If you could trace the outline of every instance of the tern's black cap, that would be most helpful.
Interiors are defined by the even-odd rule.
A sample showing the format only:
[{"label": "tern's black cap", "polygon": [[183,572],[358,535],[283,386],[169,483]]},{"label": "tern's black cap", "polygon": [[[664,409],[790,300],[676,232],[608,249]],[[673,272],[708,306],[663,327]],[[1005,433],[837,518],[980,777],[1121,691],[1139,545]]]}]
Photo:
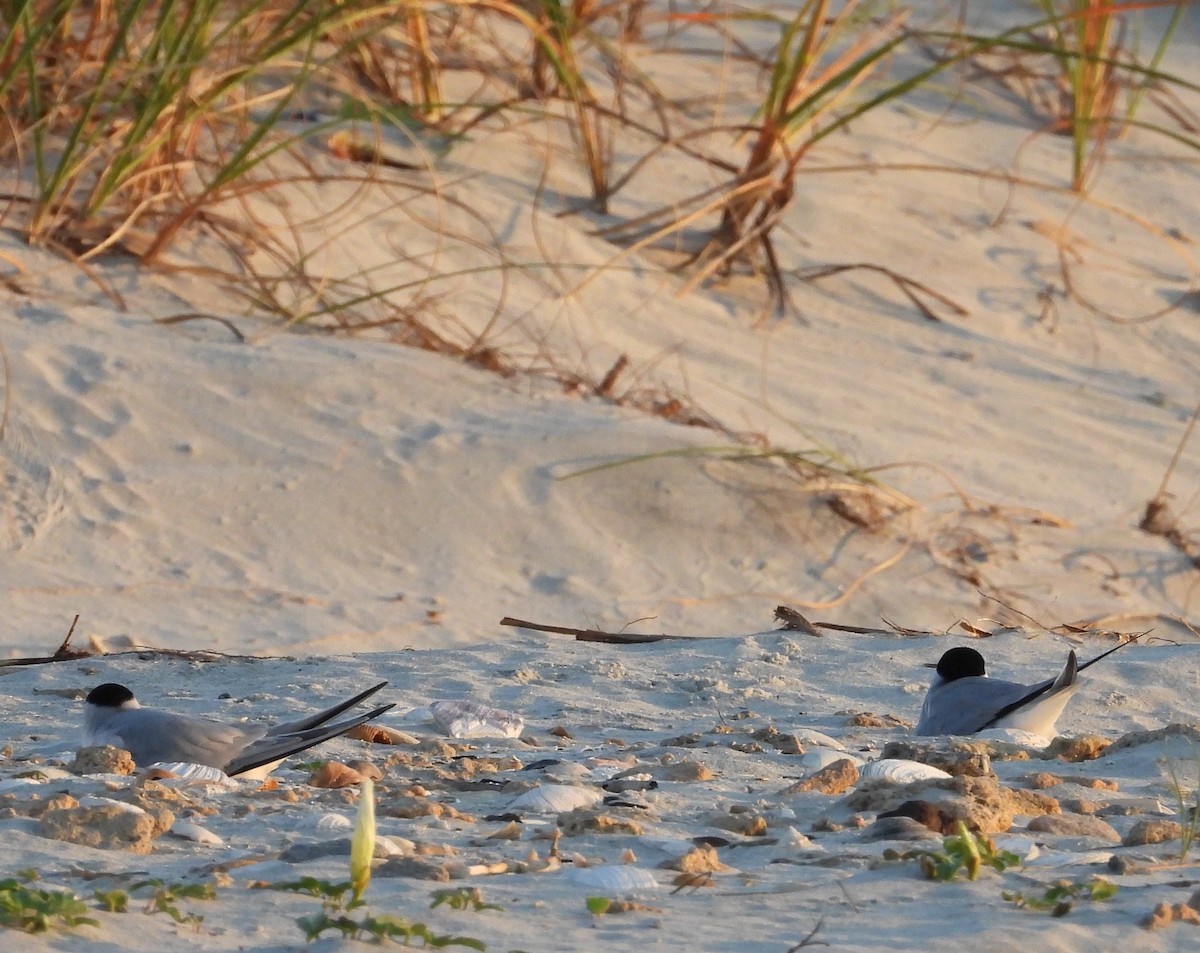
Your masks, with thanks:
[{"label": "tern's black cap", "polygon": [[122,685],[114,683],[105,683],[92,690],[85,699],[87,703],[101,707],[118,708],[124,704],[134,700],[134,696],[131,690]]},{"label": "tern's black cap", "polygon": [[956,647],[945,652],[942,656],[937,665],[936,671],[944,680],[949,681],[965,677],[978,677],[986,675],[984,657],[976,650],[969,647]]}]

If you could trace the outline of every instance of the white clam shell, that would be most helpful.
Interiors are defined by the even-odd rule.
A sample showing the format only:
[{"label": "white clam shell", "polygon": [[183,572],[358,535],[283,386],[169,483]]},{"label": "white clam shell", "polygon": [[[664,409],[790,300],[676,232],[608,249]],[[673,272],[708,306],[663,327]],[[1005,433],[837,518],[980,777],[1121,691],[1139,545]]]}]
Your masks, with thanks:
[{"label": "white clam shell", "polygon": [[545,776],[558,780],[590,780],[596,775],[585,765],[572,762],[562,762],[545,768],[543,772]]},{"label": "white clam shell", "polygon": [[603,866],[573,867],[566,874],[569,880],[578,885],[607,894],[612,893],[623,893],[657,889],[659,885],[655,874],[647,868],[624,865],[601,865]]},{"label": "white clam shell", "polygon": [[915,761],[900,759],[881,759],[864,764],[859,775],[864,780],[885,780],[893,783],[902,784],[918,781],[951,778],[950,774],[940,769]]},{"label": "white clam shell", "polygon": [[516,713],[490,707],[467,700],[446,700],[433,703],[428,707],[433,719],[450,737],[459,738],[519,737],[524,729],[523,719]]},{"label": "white clam shell", "polygon": [[218,768],[206,765],[183,762],[158,762],[149,767],[154,768],[159,768],[172,773],[176,777],[163,779],[157,783],[173,786],[196,783],[208,783],[231,788],[236,787],[236,782]]},{"label": "white clam shell", "polygon": [[791,733],[803,744],[834,749],[843,752],[847,750],[845,745],[835,738],[814,729],[806,728],[797,728]]},{"label": "white clam shell", "polygon": [[510,805],[510,809],[538,813],[560,813],[594,805],[603,800],[603,793],[593,788],[571,785],[546,784],[529,790],[516,797]]},{"label": "white clam shell", "polygon": [[314,826],[316,830],[324,832],[350,830],[353,826],[353,820],[340,814],[332,813],[325,813],[315,820]]},{"label": "white clam shell", "polygon": [[224,846],[224,840],[219,836],[198,824],[188,821],[178,820],[170,827],[170,834],[199,843],[215,846]]},{"label": "white clam shell", "polygon": [[849,760],[859,767],[863,764],[863,759],[849,753],[843,748],[815,747],[808,750],[799,759],[799,763],[806,769],[812,771],[819,770],[837,761],[844,760]]},{"label": "white clam shell", "polygon": [[131,803],[93,795],[84,795],[77,800],[80,807],[110,807],[115,806],[125,813],[138,814],[147,814],[145,810],[139,806]]}]

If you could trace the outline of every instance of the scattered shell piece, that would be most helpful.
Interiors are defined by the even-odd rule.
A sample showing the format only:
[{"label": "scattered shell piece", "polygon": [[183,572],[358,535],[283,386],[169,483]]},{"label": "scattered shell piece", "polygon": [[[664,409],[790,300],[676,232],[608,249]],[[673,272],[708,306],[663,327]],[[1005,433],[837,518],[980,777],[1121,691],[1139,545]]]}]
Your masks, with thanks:
[{"label": "scattered shell piece", "polygon": [[733,869],[720,861],[716,850],[712,845],[697,845],[681,856],[671,860],[664,861],[660,866],[666,869],[676,870],[685,873],[728,871]]},{"label": "scattered shell piece", "polygon": [[723,830],[749,837],[761,837],[766,835],[768,831],[768,825],[766,820],[761,814],[741,812],[725,812],[707,817],[705,821],[708,825]]},{"label": "scattered shell piece", "polygon": [[384,775],[381,769],[372,762],[362,759],[358,759],[348,763],[348,767],[356,771],[365,778],[369,778],[373,781],[379,781],[383,779]]},{"label": "scattered shell piece", "polygon": [[471,815],[461,812],[451,805],[423,797],[404,795],[380,801],[376,808],[377,815],[411,819],[421,817],[432,817],[456,820],[473,821],[474,819]]},{"label": "scattered shell piece", "polygon": [[440,700],[428,706],[435,722],[450,736],[456,738],[519,737],[524,729],[524,722],[519,714],[482,705],[468,700]]},{"label": "scattered shell piece", "polygon": [[516,821],[511,821],[486,837],[490,840],[505,840],[512,841],[521,840],[524,835],[524,829],[523,825]]},{"label": "scattered shell piece", "polygon": [[1117,831],[1109,824],[1097,817],[1075,814],[1051,814],[1032,818],[1027,826],[1027,830],[1064,836],[1098,838],[1116,843],[1122,839]]},{"label": "scattered shell piece", "polygon": [[216,834],[196,823],[184,820],[176,820],[172,825],[169,831],[171,835],[199,843],[215,846],[225,846],[224,840]]},{"label": "scattered shell piece", "polygon": [[784,795],[814,791],[827,794],[841,794],[851,789],[858,781],[860,777],[859,769],[850,758],[842,758],[822,768],[813,774],[787,787],[780,793]]},{"label": "scattered shell piece", "polygon": [[884,758],[864,764],[860,772],[861,778],[865,780],[884,780],[898,784],[906,784],[923,780],[946,779],[952,776],[949,772],[917,761],[893,758]]},{"label": "scattered shell piece", "polygon": [[625,834],[635,836],[642,836],[643,828],[637,821],[603,812],[584,808],[562,813],[558,817],[558,829],[566,836],[575,836],[588,832],[607,834]]},{"label": "scattered shell piece", "polygon": [[603,793],[593,788],[574,785],[544,784],[525,792],[513,800],[509,806],[510,810],[538,813],[562,813],[597,804],[603,799]]},{"label": "scattered shell piece", "polygon": [[1145,819],[1137,821],[1122,840],[1122,846],[1139,846],[1162,843],[1167,841],[1176,840],[1182,838],[1183,828],[1179,823],[1173,821],[1157,819]]},{"label": "scattered shell piece", "polygon": [[566,872],[567,879],[580,886],[604,893],[623,893],[656,889],[660,886],[654,874],[650,869],[627,865],[605,865],[601,866],[573,867]]},{"label": "scattered shell piece", "polygon": [[1200,926],[1200,912],[1186,903],[1178,903],[1173,906],[1161,901],[1148,916],[1142,920],[1140,925],[1149,931],[1167,926],[1176,921]]},{"label": "scattered shell piece", "polygon": [[309,786],[324,788],[341,788],[360,784],[366,778],[360,772],[340,762],[331,761],[326,763],[309,777],[308,782]]},{"label": "scattered shell piece", "polygon": [[420,741],[415,736],[391,727],[367,723],[356,727],[344,733],[345,737],[375,744],[416,746]]},{"label": "scattered shell piece", "polygon": [[166,831],[174,822],[174,814],[165,809],[153,814],[140,810],[128,810],[116,801],[98,804],[48,808],[40,817],[38,831],[41,836],[91,847],[110,849],[125,849],[142,855],[152,850],[152,840]]},{"label": "scattered shell piece", "polygon": [[684,759],[679,761],[655,765],[648,768],[653,777],[661,781],[686,782],[698,782],[711,780],[715,777],[711,770],[704,764],[688,759]]},{"label": "scattered shell piece", "polygon": [[913,741],[893,741],[886,744],[880,757],[884,759],[896,759],[919,762],[940,769],[949,775],[993,776],[988,744],[982,742],[957,739],[946,739],[932,743],[920,743]]},{"label": "scattered shell piece", "polygon": [[1048,759],[1055,758],[1070,762],[1093,760],[1105,752],[1112,744],[1112,740],[1096,735],[1086,735],[1075,738],[1060,737],[1053,740],[1043,751],[1040,756]]}]

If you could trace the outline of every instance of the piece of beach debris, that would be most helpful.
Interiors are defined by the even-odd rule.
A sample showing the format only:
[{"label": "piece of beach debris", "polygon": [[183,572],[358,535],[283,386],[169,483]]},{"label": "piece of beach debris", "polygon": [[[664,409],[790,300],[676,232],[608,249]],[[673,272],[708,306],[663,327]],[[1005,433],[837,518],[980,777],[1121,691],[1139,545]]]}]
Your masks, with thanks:
[{"label": "piece of beach debris", "polygon": [[768,825],[766,820],[761,814],[751,810],[740,809],[740,805],[734,805],[729,811],[713,814],[704,819],[704,823],[710,826],[747,837],[764,837],[768,831]]},{"label": "piece of beach debris", "polygon": [[805,751],[797,735],[783,733],[773,726],[767,726],[750,733],[753,739],[769,745],[784,754],[793,755],[803,755]]},{"label": "piece of beach debris", "polygon": [[577,836],[585,833],[618,834],[641,836],[644,832],[642,825],[636,820],[617,816],[603,811],[582,808],[560,814],[557,819],[558,828],[564,836]]},{"label": "piece of beach debris", "polygon": [[[655,779],[662,781],[692,783],[711,780],[715,777],[711,770],[704,764],[687,758],[677,761],[664,759],[660,764],[645,765],[635,770],[647,772]],[[615,776],[623,777],[624,773]]]},{"label": "piece of beach debris", "polygon": [[65,803],[44,811],[39,821],[38,832],[41,836],[94,848],[127,850],[140,855],[152,851],[152,841],[170,829],[175,820],[174,813],[164,808],[153,813],[129,804],[98,798],[73,804]]},{"label": "piece of beach debris", "polygon": [[366,779],[364,775],[347,765],[334,761],[328,761],[310,775],[307,782],[310,786],[322,788],[339,788],[352,786],[360,784]]},{"label": "piece of beach debris", "polygon": [[848,727],[856,727],[882,729],[901,727],[911,727],[910,724],[893,715],[879,715],[872,712],[858,712],[847,718],[844,724]]},{"label": "piece of beach debris", "polygon": [[521,840],[524,835],[524,826],[519,822],[514,820],[509,822],[491,834],[487,835],[487,839],[492,840],[499,840],[512,841]]},{"label": "piece of beach debris", "polygon": [[1148,930],[1160,929],[1168,926],[1174,922],[1188,923],[1195,926],[1200,926],[1200,912],[1189,904],[1185,903],[1178,903],[1173,906],[1162,900],[1151,913],[1139,923],[1142,927]]},{"label": "piece of beach debris", "polygon": [[1064,782],[1062,777],[1053,773],[1044,771],[1040,771],[1018,779],[1028,787],[1035,790],[1042,790],[1060,785]]},{"label": "piece of beach debris", "polygon": [[890,812],[909,800],[929,800],[966,823],[971,830],[985,834],[1008,832],[1016,815],[1031,816],[1062,812],[1057,800],[1040,792],[1008,788],[992,778],[961,776],[940,780],[921,781],[909,784],[895,784],[885,781],[864,781],[839,804],[852,811]]},{"label": "piece of beach debris", "polygon": [[1101,819],[1094,816],[1064,813],[1043,815],[1031,819],[1027,825],[1027,830],[1042,833],[1064,836],[1096,838],[1115,843],[1121,842],[1121,836],[1113,827]]},{"label": "piece of beach debris", "polygon": [[133,775],[137,769],[130,752],[110,745],[94,747],[87,747],[80,749],[69,767],[72,772],[83,775],[100,774]]},{"label": "piece of beach debris", "polygon": [[519,795],[509,805],[509,810],[523,812],[550,814],[558,814],[598,804],[603,798],[603,793],[596,788],[567,784],[543,784]]},{"label": "piece of beach debris", "polygon": [[1058,736],[1038,756],[1045,759],[1056,759],[1069,762],[1076,762],[1093,760],[1101,755],[1113,744],[1112,740],[1096,735],[1085,735],[1074,738]]},{"label": "piece of beach debris", "polygon": [[459,811],[452,805],[432,800],[428,798],[409,795],[401,795],[380,800],[376,807],[376,812],[381,816],[411,819],[428,816],[474,822],[474,817]]},{"label": "piece of beach debris", "polygon": [[827,794],[842,794],[854,787],[860,778],[860,771],[853,761],[843,757],[820,769],[813,774],[789,786],[779,793],[785,795],[807,792],[817,792]]},{"label": "piece of beach debris", "polygon": [[1191,742],[1200,742],[1200,725],[1180,723],[1172,723],[1162,728],[1132,731],[1125,734],[1111,744],[1109,754],[1119,750],[1176,738],[1187,740]]},{"label": "piece of beach debris", "polygon": [[1184,833],[1181,825],[1175,821],[1159,819],[1143,819],[1136,822],[1121,841],[1123,846],[1142,846],[1156,844],[1180,839]]},{"label": "piece of beach debris", "polygon": [[992,776],[993,772],[987,743],[978,742],[954,741],[943,744],[925,744],[908,741],[891,741],[886,743],[881,754],[881,759],[896,759],[914,761],[939,769],[950,775]]},{"label": "piece of beach debris", "polygon": [[372,876],[378,878],[401,878],[441,882],[447,882],[452,879],[450,863],[438,863],[413,856],[392,858],[373,869]]},{"label": "piece of beach debris", "polygon": [[926,831],[948,836],[956,831],[958,817],[953,813],[929,801],[914,799],[902,803],[892,810],[883,812],[878,815],[877,822],[895,819],[908,819],[922,826]]},{"label": "piece of beach debris", "polygon": [[524,721],[519,714],[483,705],[466,699],[435,701],[428,707],[435,722],[445,733],[454,738],[518,738],[524,730]]},{"label": "piece of beach debris", "polygon": [[695,846],[679,857],[663,861],[659,866],[664,869],[674,870],[687,874],[706,873],[730,871],[734,869],[720,861],[716,848],[711,845],[706,844]]}]

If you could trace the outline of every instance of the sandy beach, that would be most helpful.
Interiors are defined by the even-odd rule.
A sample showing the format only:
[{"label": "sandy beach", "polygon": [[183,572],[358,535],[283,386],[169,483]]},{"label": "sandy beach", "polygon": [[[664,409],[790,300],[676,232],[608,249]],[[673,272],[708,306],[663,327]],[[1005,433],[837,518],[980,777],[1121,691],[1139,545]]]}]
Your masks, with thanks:
[{"label": "sandy beach", "polygon": [[[1083,194],[1070,190],[1071,144],[1021,91],[1021,71],[997,52],[973,57],[822,137],[796,166],[794,196],[771,235],[790,307],[773,309],[767,277],[738,264],[724,281],[692,282],[680,250],[700,250],[713,210],[640,248],[608,238],[728,175],[696,150],[742,162],[749,143],[725,127],[753,123],[789,4],[760,3],[711,29],[711,11],[649,3],[640,36],[620,46],[633,83],[610,135],[611,173],[630,176],[599,210],[571,128],[569,101],[534,102],[500,54],[519,47],[520,21],[479,13],[446,27],[444,99],[516,102],[469,125],[379,130],[368,169],[319,123],[335,113],[328,90],[302,94],[284,117],[302,146],[271,158],[273,185],[216,201],[151,264],[139,259],[145,221],[103,253],[30,237],[29,177],[6,167],[7,212],[0,221],[0,340],[4,361],[0,591],[7,617],[0,658],[50,656],[68,634],[83,659],[1,668],[0,879],[37,870],[37,887],[76,892],[98,923],[10,937],[26,949],[356,950],[370,937],[306,936],[295,920],[321,911],[320,899],[263,885],[345,877],[358,789],[312,786],[313,759],[374,763],[380,841],[364,913],[397,915],[500,952],[656,948],[786,953],[806,940],[842,950],[1179,950],[1200,935],[1186,917],[1150,930],[1143,923],[1159,903],[1187,904],[1200,884],[1186,839],[1200,781],[1200,437],[1188,438],[1200,393],[1200,154],[1180,139],[1195,138],[1200,14],[1186,10],[1157,69],[1184,82],[1140,105],[1142,124],[1107,140]],[[105,680],[128,684],[144,703],[232,720],[283,722],[385,678],[391,744],[342,737],[282,766],[275,786],[184,784],[72,771],[87,691]],[[1072,648],[1084,661],[1136,635],[1137,641],[1095,666],[1057,724],[1062,739],[1105,738],[1079,750],[913,736],[933,663],[952,645],[976,645],[996,676],[1028,684],[1055,676]],[[878,815],[910,798],[949,803],[1020,862],[943,882],[924,878],[913,850],[937,850],[948,831],[880,826]],[[159,818],[145,853],[69,842],[47,834],[46,803],[65,796],[74,812],[113,798]],[[461,699],[523,718],[518,737],[456,739],[429,718],[429,704]],[[1037,20],[1036,13],[912,3],[908,27],[979,34]],[[860,94],[926,66],[947,41],[899,44]],[[1075,895],[1065,916],[1019,905],[1064,880],[1081,891],[1098,876],[1120,888],[1106,900]],[[596,643],[500,622],[506,617],[570,628],[689,637],[643,644]],[[954,766],[955,778],[911,783],[861,774],[883,758]],[[179,916],[143,910],[169,884],[212,884],[215,898],[177,898]],[[559,783],[575,812],[512,806],[525,792]],[[501,909],[431,905],[436,891],[462,887]],[[597,98],[617,102],[612,70],[587,60]],[[1172,10],[1141,14],[1143,61]],[[132,891],[127,913],[101,910],[93,890]],[[799,610],[819,631],[780,630],[776,606]],[[648,134],[665,102],[674,125],[668,148]],[[597,896],[633,901],[628,911],[588,912]],[[845,773],[796,787],[839,760]]]}]

